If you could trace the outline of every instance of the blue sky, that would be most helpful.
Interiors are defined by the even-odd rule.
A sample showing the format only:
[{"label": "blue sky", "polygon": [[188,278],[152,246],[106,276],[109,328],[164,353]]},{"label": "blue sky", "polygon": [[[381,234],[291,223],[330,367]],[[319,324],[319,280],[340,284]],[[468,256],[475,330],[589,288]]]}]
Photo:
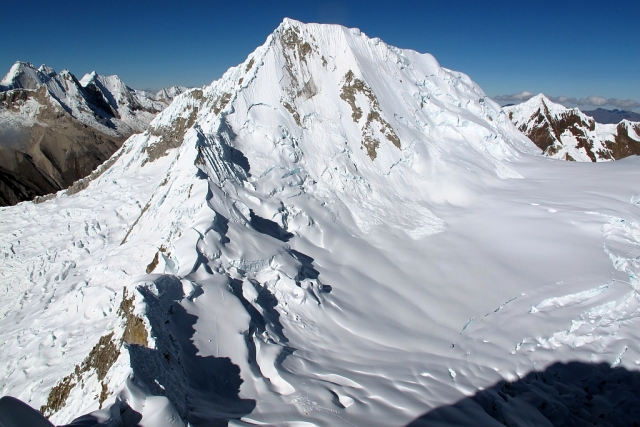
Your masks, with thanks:
[{"label": "blue sky", "polygon": [[85,73],[94,70],[101,74],[118,74],[130,87],[155,90],[169,85],[201,86],[215,80],[228,68],[241,62],[287,17],[307,22],[335,23],[359,28],[371,37],[377,37],[394,46],[432,53],[443,66],[466,73],[492,97],[530,92],[572,98],[574,102],[594,96],[610,100],[609,107],[627,105],[616,101],[629,99],[640,102],[640,1],[548,0],[523,1],[445,0],[421,1],[290,1],[218,0],[144,1],[1,0],[0,13],[3,17],[0,27],[0,75],[17,60],[48,64],[59,71],[66,67],[79,78]]}]

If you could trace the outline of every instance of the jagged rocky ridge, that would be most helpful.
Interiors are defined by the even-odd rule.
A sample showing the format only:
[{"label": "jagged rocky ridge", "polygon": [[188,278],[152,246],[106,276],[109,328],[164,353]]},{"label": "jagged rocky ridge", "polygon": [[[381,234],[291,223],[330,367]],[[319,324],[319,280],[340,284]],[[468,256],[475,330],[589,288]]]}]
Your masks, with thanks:
[{"label": "jagged rocky ridge", "polygon": [[126,138],[135,132],[143,131],[156,114],[167,106],[173,97],[186,88],[163,89],[157,95],[130,89],[116,76],[101,76],[94,72],[87,75],[79,82],[67,69],[58,74],[52,69],[43,65],[37,69],[30,63],[16,62],[0,84],[0,206],[10,205],[67,188],[76,181],[87,176],[114,153]]},{"label": "jagged rocky ridge", "polygon": [[540,94],[523,103],[513,106],[503,107],[511,120],[526,135],[549,157],[573,161],[589,161],[593,162],[615,160],[640,154],[640,123],[629,121],[625,119],[616,124],[604,124],[596,122],[594,118],[576,108],[568,108],[552,102],[542,94]]},{"label": "jagged rocky ridge", "polygon": [[5,278],[0,293],[0,377],[0,394],[18,397],[62,425],[81,415],[81,425],[163,426],[256,425],[406,425],[431,409],[447,405],[504,380],[511,382],[563,359],[633,368],[639,357],[636,245],[638,241],[638,162],[633,159],[602,165],[551,162],[511,124],[506,114],[465,75],[442,68],[432,56],[395,48],[353,29],[285,20],[260,48],[210,86],[181,93],[141,134],[132,136],[80,191],[63,193],[41,204],[26,203],[0,210],[0,270]]}]

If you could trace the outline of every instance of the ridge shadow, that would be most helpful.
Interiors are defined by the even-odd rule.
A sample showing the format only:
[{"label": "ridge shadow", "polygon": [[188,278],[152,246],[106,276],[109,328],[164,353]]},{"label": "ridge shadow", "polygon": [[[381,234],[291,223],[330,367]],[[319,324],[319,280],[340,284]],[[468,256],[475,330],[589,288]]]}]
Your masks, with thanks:
[{"label": "ridge shadow", "polygon": [[250,209],[250,224],[256,231],[274,238],[283,242],[288,242],[294,235],[283,228],[277,223],[273,221],[263,218],[254,213],[254,211]]}]

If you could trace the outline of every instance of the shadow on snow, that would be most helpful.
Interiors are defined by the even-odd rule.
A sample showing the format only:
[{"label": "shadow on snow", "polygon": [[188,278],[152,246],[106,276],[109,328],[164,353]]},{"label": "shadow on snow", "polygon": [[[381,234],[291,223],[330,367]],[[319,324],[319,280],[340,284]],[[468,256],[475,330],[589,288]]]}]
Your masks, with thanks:
[{"label": "shadow on snow", "polygon": [[434,409],[410,423],[405,427],[474,426],[498,427],[505,426],[562,426],[571,427],[594,426],[621,426],[636,427],[640,426],[640,372],[632,371],[620,367],[612,368],[606,364],[591,364],[575,362],[565,364],[559,363],[552,365],[542,372],[533,372],[516,382],[501,381],[492,387],[478,392],[473,396],[466,398],[455,404]]}]

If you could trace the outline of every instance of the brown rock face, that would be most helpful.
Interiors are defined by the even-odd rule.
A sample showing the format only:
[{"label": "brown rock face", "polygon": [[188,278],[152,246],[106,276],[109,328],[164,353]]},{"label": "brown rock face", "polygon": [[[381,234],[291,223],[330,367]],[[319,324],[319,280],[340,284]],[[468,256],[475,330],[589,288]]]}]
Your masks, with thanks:
[{"label": "brown rock face", "polygon": [[572,110],[568,110],[559,117],[555,117],[551,115],[546,105],[543,102],[543,107],[539,109],[535,115],[530,118],[529,125],[523,123],[519,128],[546,154],[552,156],[559,150],[559,146],[561,140],[561,136],[565,131],[569,131],[576,139],[578,143],[577,147],[584,149],[591,161],[596,162],[596,153],[593,152],[593,142],[586,133],[584,129],[595,130],[595,121],[590,118],[581,117]]},{"label": "brown rock face", "polygon": [[[640,155],[640,141],[634,139],[630,137],[627,122],[620,122],[616,128],[617,134],[613,142],[607,142],[607,147],[611,150],[612,156],[616,160],[633,155]],[[636,124],[635,126],[629,126],[635,131],[636,135],[640,135],[640,124]]]},{"label": "brown rock face", "polygon": [[[88,175],[97,167],[110,157],[122,144],[128,135],[108,135],[82,123],[58,105],[49,95],[45,85],[36,90],[15,89],[0,94],[0,112],[14,118],[14,125],[0,128],[0,206],[12,205],[67,188],[76,181]],[[38,109],[29,116],[24,114],[23,110],[27,107]]]}]

